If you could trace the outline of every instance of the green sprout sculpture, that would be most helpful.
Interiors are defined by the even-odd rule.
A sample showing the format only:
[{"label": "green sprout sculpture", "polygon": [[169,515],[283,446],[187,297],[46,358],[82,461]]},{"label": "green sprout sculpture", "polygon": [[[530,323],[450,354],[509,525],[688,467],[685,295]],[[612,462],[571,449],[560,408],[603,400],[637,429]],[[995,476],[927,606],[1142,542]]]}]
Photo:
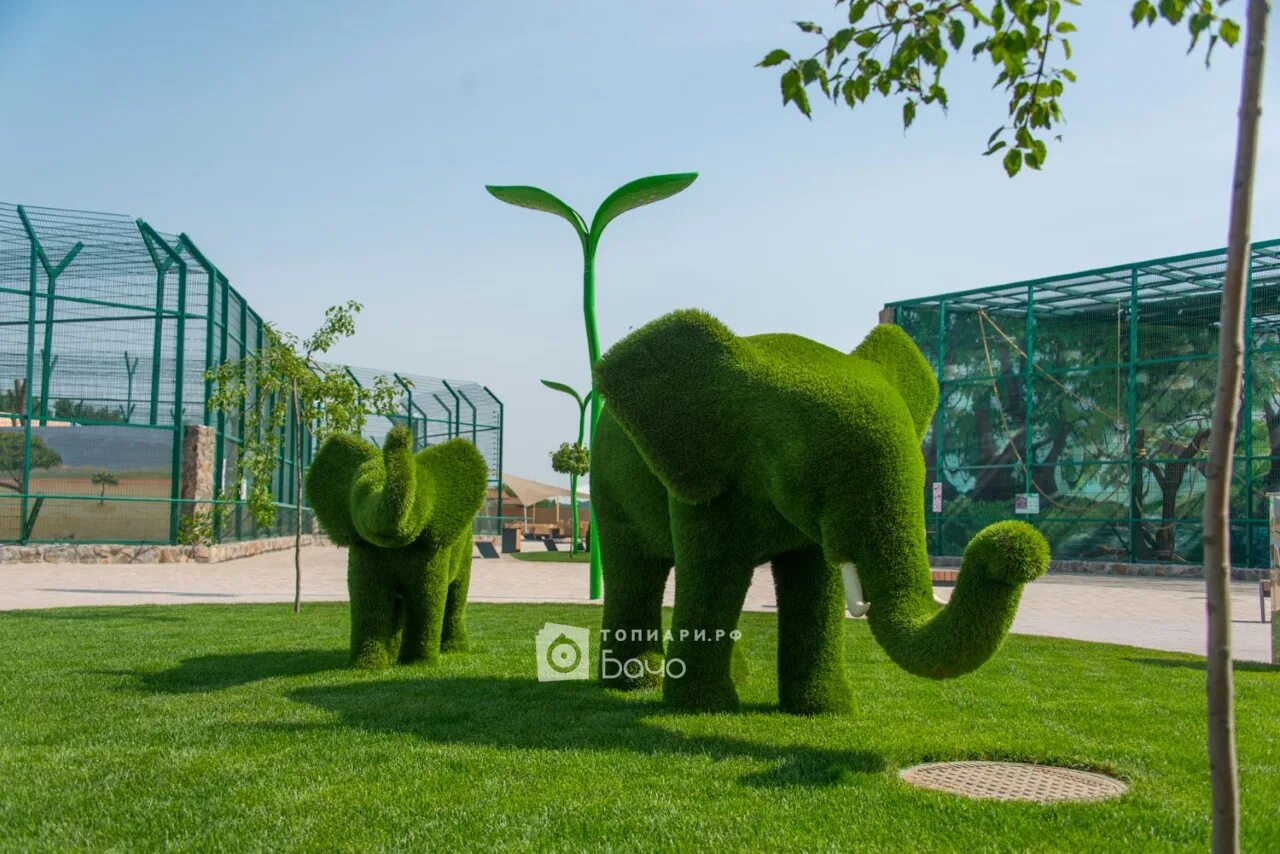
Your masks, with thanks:
[{"label": "green sprout sculpture", "polygon": [[465,609],[472,557],[472,521],[484,502],[488,467],[478,450],[467,440],[456,439],[413,453],[411,433],[400,425],[390,430],[381,449],[350,433],[333,435],[326,440],[306,473],[306,489],[317,517],[335,544],[349,547],[348,579],[351,613],[351,661],[356,667],[379,668],[395,662],[437,661],[441,652],[466,649]]},{"label": "green sprout sculpture", "polygon": [[[486,186],[487,191],[500,200],[513,205],[554,214],[568,221],[573,227],[581,242],[584,260],[583,285],[583,308],[590,366],[594,366],[601,356],[595,314],[594,263],[599,240],[607,224],[627,211],[665,199],[682,191],[697,179],[697,172],[648,176],[625,184],[610,194],[598,208],[589,227],[578,212],[553,195],[537,187],[525,186]],[[596,526],[591,525],[591,548],[590,599],[600,599],[602,592],[602,573]],[[594,446],[595,429],[600,417],[601,396],[592,395],[589,448]]]},{"label": "green sprout sculpture", "polygon": [[[1043,536],[1025,522],[997,522],[970,540],[950,604],[942,607],[932,595],[924,516],[925,465],[919,445],[933,418],[939,389],[928,363],[902,329],[881,324],[849,354],[799,336],[779,334],[738,337],[712,316],[698,311],[678,311],[645,325],[616,344],[595,367],[596,390],[608,399],[593,451],[593,529],[599,529],[607,587],[602,628],[601,679],[621,689],[661,681],[665,701],[684,708],[721,711],[738,707],[731,659],[738,620],[756,565],[772,561],[778,612],[778,681],[781,708],[800,714],[849,709],[853,696],[843,668],[845,611],[866,616],[872,634],[893,662],[912,674],[943,679],[973,671],[997,650],[1013,621],[1023,586],[1045,572],[1050,554]],[[677,576],[670,645],[663,650],[662,595],[673,563]]]},{"label": "green sprout sculpture", "polygon": [[[585,397],[566,384],[543,379],[542,385],[573,397],[579,408],[578,430],[576,444],[570,450],[570,454],[564,454],[568,443],[553,455],[553,467],[558,473],[570,473],[570,488],[572,495],[572,527],[573,533],[570,551],[572,555],[576,555],[579,535],[579,513],[577,484],[579,476],[589,472],[589,451],[585,460],[579,459],[584,437],[586,410],[594,395],[594,391],[589,391]],[[558,464],[557,457],[569,457]]]}]

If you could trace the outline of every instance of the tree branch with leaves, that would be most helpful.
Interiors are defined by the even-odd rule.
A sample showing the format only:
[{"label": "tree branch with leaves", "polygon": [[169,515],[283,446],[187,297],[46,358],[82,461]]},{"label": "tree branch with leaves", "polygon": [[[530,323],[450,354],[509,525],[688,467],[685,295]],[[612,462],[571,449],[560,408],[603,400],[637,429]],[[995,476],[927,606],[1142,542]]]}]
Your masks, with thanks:
[{"label": "tree branch with leaves", "polygon": [[[810,20],[796,22],[797,29],[820,40],[820,46],[808,56],[795,57],[785,49],[771,50],[758,65],[764,67],[785,66],[779,81],[784,105],[791,104],[811,118],[810,87],[816,87],[826,99],[854,110],[874,96],[901,98],[903,130],[911,128],[920,106],[936,106],[946,112],[951,98],[944,84],[944,72],[953,55],[973,41],[968,50],[974,60],[986,59],[994,69],[993,88],[1002,88],[1008,97],[1008,115],[987,139],[984,156],[1001,154],[1002,166],[1011,178],[1025,166],[1038,171],[1048,156],[1046,140],[1063,122],[1062,97],[1077,75],[1066,65],[1072,58],[1071,40],[1077,26],[1062,16],[1065,8],[1081,5],[1079,0],[998,0],[983,2],[880,0],[837,0],[836,7],[845,7],[845,21],[830,33]],[[1177,26],[1185,21],[1190,35],[1190,53],[1204,40],[1206,65],[1218,40],[1234,45],[1240,37],[1239,23],[1218,13],[1225,0],[1137,0],[1131,10],[1132,25],[1153,24],[1161,19]]]}]

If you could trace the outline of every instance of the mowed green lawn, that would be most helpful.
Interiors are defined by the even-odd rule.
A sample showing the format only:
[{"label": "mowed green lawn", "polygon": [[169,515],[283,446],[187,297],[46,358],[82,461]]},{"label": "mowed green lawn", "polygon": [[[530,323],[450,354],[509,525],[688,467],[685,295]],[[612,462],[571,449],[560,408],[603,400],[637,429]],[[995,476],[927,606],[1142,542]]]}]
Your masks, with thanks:
[{"label": "mowed green lawn", "polygon": [[[950,682],[933,682],[906,675],[889,663],[861,623],[849,623],[849,674],[860,698],[856,713],[800,719],[775,712],[774,615],[745,614],[742,643],[752,669],[741,715],[690,715],[665,712],[654,692],[619,695],[590,682],[537,682],[533,637],[545,621],[597,626],[598,609],[564,605],[471,605],[474,652],[448,656],[439,667],[414,666],[373,673],[345,669],[347,612],[342,604],[312,604],[296,617],[283,605],[102,608],[0,613],[0,849],[417,850],[547,849],[690,850],[1205,850],[1209,840],[1201,661],[1162,652],[1015,636],[984,670]],[[910,789],[896,777],[901,768],[927,760],[995,757],[1107,770],[1130,780],[1133,790],[1118,802],[1051,806],[975,801]],[[1280,671],[1256,666],[1238,672],[1238,734],[1246,851],[1280,850]]]}]

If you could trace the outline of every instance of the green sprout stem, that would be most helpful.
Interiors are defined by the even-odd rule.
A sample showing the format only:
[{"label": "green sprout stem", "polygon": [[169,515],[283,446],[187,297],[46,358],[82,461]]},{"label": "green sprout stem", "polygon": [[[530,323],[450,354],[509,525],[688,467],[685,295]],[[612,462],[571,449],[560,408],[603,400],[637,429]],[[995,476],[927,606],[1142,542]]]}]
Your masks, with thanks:
[{"label": "green sprout stem", "polygon": [[[675,195],[690,185],[697,177],[697,172],[648,176],[622,185],[602,201],[588,228],[580,214],[558,198],[542,189],[530,186],[486,186],[487,191],[496,198],[509,204],[554,214],[568,221],[574,228],[582,244],[584,255],[583,290],[583,310],[590,366],[594,368],[601,355],[595,313],[594,261],[600,236],[609,222],[625,212]],[[590,599],[597,600],[603,596],[602,570],[596,525],[590,525]],[[591,394],[590,448],[594,443],[595,431],[603,403],[599,395]]]}]

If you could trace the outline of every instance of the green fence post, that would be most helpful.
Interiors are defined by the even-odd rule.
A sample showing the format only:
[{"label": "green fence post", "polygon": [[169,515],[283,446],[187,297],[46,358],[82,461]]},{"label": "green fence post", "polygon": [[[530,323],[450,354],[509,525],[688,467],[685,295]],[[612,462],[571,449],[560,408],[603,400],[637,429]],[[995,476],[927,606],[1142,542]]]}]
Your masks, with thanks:
[{"label": "green fence post", "polygon": [[[59,263],[53,264],[46,253],[23,206],[17,205],[16,210],[33,248],[33,269],[36,258],[45,271],[47,283],[45,321],[43,337],[40,407],[41,426],[47,424],[50,394],[49,394],[53,365],[56,359],[52,354],[52,341],[56,301],[56,280],[83,248],[84,244],[78,240]],[[34,326],[34,316],[30,325]],[[29,409],[28,416],[32,415]]]},{"label": "green fence post", "polygon": [[187,287],[186,264],[175,256],[178,267],[178,293],[176,329],[176,343],[173,430],[173,482],[172,495],[174,502],[170,508],[170,542],[177,542],[181,493],[181,475],[183,460],[185,393],[185,332]]},{"label": "green fence post", "polygon": [[[225,282],[225,278],[200,250],[196,246],[185,232],[178,235],[179,246],[184,249],[199,263],[206,273],[205,356],[205,369],[203,415],[203,422],[206,426],[210,425],[211,417],[208,401],[212,394],[212,382],[208,377],[208,372],[214,365],[214,328],[215,296],[220,278]],[[220,323],[225,340],[226,322],[226,302],[224,289],[224,298],[220,301],[221,317]],[[225,358],[225,345],[222,352]]]},{"label": "green fence post", "polygon": [[[226,452],[226,411],[220,408],[216,418],[215,483],[215,497],[220,500],[225,498],[226,490],[225,476]],[[221,320],[218,365],[226,364],[229,338],[229,281],[224,277],[219,275],[218,280],[221,286],[220,308]],[[215,540],[220,540],[223,514],[220,505],[218,511],[214,513],[214,532]],[[210,393],[209,384],[206,384],[206,404]]]},{"label": "green fence post", "polygon": [[1028,284],[1025,325],[1024,388],[1025,417],[1024,422],[1024,445],[1025,449],[1024,470],[1025,493],[1029,494],[1035,492],[1033,475],[1034,455],[1033,419],[1034,413],[1034,379],[1033,368],[1035,353],[1035,318],[1034,311],[1035,291],[1034,286]]},{"label": "green fence post", "polygon": [[[235,509],[235,535],[238,540],[243,538],[243,508],[240,503],[240,487],[241,475],[239,470],[242,464],[242,460],[248,400],[248,388],[239,405],[237,425],[236,452],[236,471],[232,474],[235,481],[234,492],[236,500]],[[245,300],[237,292],[236,297],[239,308],[238,338],[239,342],[239,360],[242,364],[248,353],[248,329],[250,312]]]},{"label": "green fence post", "polygon": [[[429,441],[430,419],[418,403],[414,401],[412,394],[412,382],[405,380],[397,373],[393,373],[394,378],[405,388],[408,395],[408,401],[411,411],[416,410],[421,419],[423,433],[420,448],[428,445]],[[417,438],[415,433],[415,442]]]},{"label": "green fence post", "polygon": [[[939,394],[939,401],[935,431],[935,477],[945,490],[944,468],[945,448],[945,400],[946,320],[947,304],[945,300],[939,300],[939,309],[937,352],[937,363]],[[946,506],[944,502],[943,511],[936,514],[935,535],[935,554],[942,554],[942,529]]]},{"label": "green fence post", "polygon": [[[262,319],[255,315],[256,324],[255,335],[255,353],[262,350],[264,342],[264,325]],[[253,405],[260,411],[263,405],[260,388],[255,378]],[[260,445],[264,437],[265,431],[261,418],[259,418],[256,430],[256,440]],[[254,520],[255,529],[254,534],[258,533],[256,529],[257,524]],[[274,482],[268,486],[274,488]],[[240,451],[243,451],[243,443]]]},{"label": "green fence post", "polygon": [[472,415],[471,422],[471,428],[472,444],[478,444],[477,439],[478,432],[477,417],[477,411],[473,402],[466,396],[465,391],[459,389],[457,393],[463,401],[467,403],[471,410]]},{"label": "green fence post", "polygon": [[461,437],[461,416],[460,412],[461,406],[461,402],[458,394],[447,381],[442,379],[441,382],[454,399],[454,407],[453,411],[454,422],[453,435]]},{"label": "green fence post", "polygon": [[[187,265],[177,250],[171,248],[162,236],[140,218],[137,223],[158,270],[157,333],[155,341],[155,362],[153,366],[153,387],[156,391],[152,399],[153,424],[158,416],[157,408],[160,337],[159,333],[163,309],[163,278],[170,267],[178,269],[175,342],[175,371],[173,392],[171,497],[169,527],[169,543],[177,542],[181,498],[181,477],[184,437],[183,433],[185,394],[185,351],[187,280]],[[157,246],[164,251],[168,261],[162,265],[155,250]]]},{"label": "green fence post", "polygon": [[498,407],[498,426],[497,477],[497,527],[499,539],[501,538],[504,527],[503,509],[504,505],[503,468],[504,404],[488,387],[484,385],[483,390],[494,400]]},{"label": "green fence post", "polygon": [[1253,348],[1252,321],[1252,303],[1253,251],[1251,244],[1248,251],[1249,262],[1246,271],[1246,284],[1244,310],[1244,336],[1243,395],[1243,429],[1238,429],[1238,436],[1243,435],[1245,448],[1245,486],[1244,519],[1245,546],[1243,558],[1246,567],[1269,566],[1269,558],[1266,564],[1255,561],[1253,542],[1253,525],[1254,513],[1252,375]]},{"label": "green fence post", "polygon": [[139,218],[136,222],[146,248],[157,271],[156,294],[154,313],[151,383],[149,414],[149,424],[155,427],[158,423],[158,407],[164,312],[164,296],[167,273],[173,261],[168,257],[162,259],[153,245],[149,233],[149,226]]},{"label": "green fence post", "polygon": [[[297,484],[299,449],[299,437],[300,427],[292,399],[288,408],[285,426],[287,433],[287,459],[282,461],[282,477],[287,477],[287,482],[282,484],[282,494],[286,496],[289,504],[293,505],[295,515],[299,513],[300,505]],[[296,528],[297,519],[290,528]]]},{"label": "green fence post", "polygon": [[442,400],[438,394],[432,393],[433,398],[440,404],[446,415],[446,424],[447,438],[453,438],[453,418],[452,411],[448,405]]},{"label": "green fence post", "polygon": [[[358,378],[351,370],[349,366],[343,366],[343,370],[351,381],[355,383],[358,388],[363,389],[363,385]],[[374,444],[378,444],[375,441]]]},{"label": "green fence post", "polygon": [[407,426],[411,435],[414,451],[420,449],[417,443],[417,434],[414,428],[414,417],[413,412],[414,406],[412,388],[396,371],[391,374],[395,380],[406,392],[406,406],[405,404]]},{"label": "green fence post", "polygon": [[134,409],[133,398],[133,385],[134,377],[139,360],[140,361],[139,357],[135,357],[131,360],[127,349],[124,354],[126,377],[126,401],[124,413],[125,415],[124,421],[127,423],[132,423],[132,417]]},{"label": "green fence post", "polygon": [[1141,498],[1138,479],[1141,475],[1137,465],[1137,379],[1139,307],[1138,285],[1139,275],[1138,268],[1134,267],[1130,272],[1129,347],[1128,417],[1129,437],[1129,478],[1130,490],[1129,513],[1129,556],[1130,562],[1136,562],[1138,555],[1138,542],[1141,513]]},{"label": "green fence post", "polygon": [[28,314],[26,365],[23,412],[24,438],[24,445],[22,471],[22,490],[20,502],[20,516],[18,520],[18,541],[23,544],[27,542],[29,530],[28,517],[30,494],[30,487],[32,431],[32,410],[33,402],[32,389],[34,378],[34,364],[36,305],[38,282],[38,255],[39,249],[33,233],[29,231],[28,236],[31,241],[30,252]]}]

